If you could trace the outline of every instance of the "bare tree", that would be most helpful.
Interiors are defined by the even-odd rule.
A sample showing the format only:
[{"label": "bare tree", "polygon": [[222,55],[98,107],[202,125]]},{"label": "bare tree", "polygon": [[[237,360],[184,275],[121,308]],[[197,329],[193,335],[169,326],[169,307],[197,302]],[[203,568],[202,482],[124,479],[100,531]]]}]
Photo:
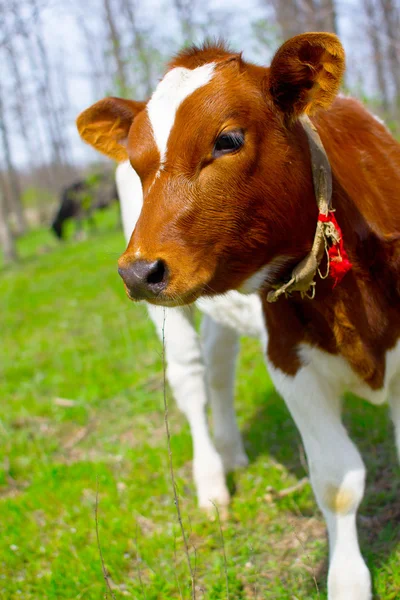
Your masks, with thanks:
[{"label": "bare tree", "polygon": [[174,0],[174,5],[178,18],[181,27],[184,40],[185,43],[189,42],[193,42],[195,35],[195,18],[196,0]]},{"label": "bare tree", "polygon": [[125,66],[125,61],[123,56],[122,43],[119,31],[118,31],[112,8],[112,2],[109,0],[103,0],[104,4],[105,17],[108,29],[109,36],[111,44],[111,51],[115,61],[118,75],[118,82],[120,89],[120,94],[125,95],[129,87]]},{"label": "bare tree", "polygon": [[7,171],[8,181],[8,191],[7,198],[8,209],[12,214],[15,220],[16,232],[20,235],[26,231],[27,227],[26,221],[21,200],[20,188],[16,169],[14,165],[10,140],[10,133],[7,124],[2,88],[0,86],[0,142]]},{"label": "bare tree", "polygon": [[140,67],[142,81],[141,81],[146,97],[150,97],[153,86],[152,65],[150,48],[146,46],[144,33],[141,30],[139,26],[136,12],[137,10],[137,5],[135,0],[122,0],[122,7],[128,21],[132,38],[132,44],[135,54],[135,58],[138,62]]},{"label": "bare tree", "polygon": [[[72,118],[69,112],[70,111],[71,101],[68,84],[68,77],[67,68],[65,62],[65,54],[60,51],[57,53],[53,53],[53,62],[55,69],[55,74],[54,78],[55,86],[58,92],[58,98],[55,94],[55,100],[58,110],[59,125],[64,131],[65,127],[64,123],[72,122]],[[72,151],[66,137],[62,131],[62,137],[63,153],[65,164],[64,164],[69,170],[73,170]]]},{"label": "bare tree", "polygon": [[337,21],[337,17],[336,8],[334,0],[319,0],[316,4],[316,30],[321,31],[325,31],[332,32],[338,34]]},{"label": "bare tree", "polygon": [[397,104],[400,100],[400,24],[400,12],[399,7],[395,0],[380,0],[382,11],[384,30],[387,37],[387,44],[388,62],[395,90]]},{"label": "bare tree", "polygon": [[5,264],[9,264],[17,259],[17,255],[15,241],[9,224],[7,207],[5,197],[5,187],[3,178],[0,176],[0,243],[3,253],[3,261]]},{"label": "bare tree", "polygon": [[[329,31],[337,33],[337,19],[336,8],[334,0],[271,0],[275,10],[276,19],[282,33],[282,37],[286,39],[306,31]],[[269,6],[270,2],[265,2]]]},{"label": "bare tree", "polygon": [[380,34],[381,28],[381,20],[375,0],[364,0],[364,6],[368,22],[368,30],[369,36],[373,50],[373,59],[379,91],[382,98],[382,104],[385,111],[388,111],[390,103],[389,100],[388,84],[385,72],[385,51]]},{"label": "bare tree", "polygon": [[68,164],[68,159],[67,142],[63,132],[63,125],[60,119],[59,111],[54,98],[53,82],[52,71],[47,49],[45,44],[39,4],[37,0],[29,0],[32,11],[32,18],[34,25],[30,33],[31,36],[34,40],[39,59],[39,71],[36,76],[40,78],[40,90],[42,106],[44,112],[52,150],[56,162],[60,165]]},{"label": "bare tree", "polygon": [[276,19],[282,34],[283,39],[288,39],[304,30],[302,22],[300,10],[296,0],[273,0],[274,10],[275,8]]},{"label": "bare tree", "polygon": [[[104,66],[101,66],[103,52],[99,53],[98,50],[98,41],[96,36],[93,32],[80,10],[76,21],[78,26],[81,31],[89,70],[88,76],[92,87],[93,98],[100,98],[104,92],[105,86],[105,79]],[[82,9],[80,5],[78,9]]]},{"label": "bare tree", "polygon": [[47,145],[51,149],[52,157],[56,164],[61,165],[66,163],[66,149],[67,143],[63,131],[63,127],[53,98],[51,68],[46,48],[44,42],[40,14],[40,7],[37,0],[27,0],[31,9],[31,18],[28,25],[22,16],[22,9],[19,3],[15,2],[10,5],[14,20],[14,25],[21,35],[21,39],[24,45],[25,55],[29,65],[33,83],[36,89],[35,98],[39,112],[45,125],[45,130],[47,137]]},{"label": "bare tree", "polygon": [[16,120],[20,135],[23,140],[30,155],[35,161],[38,157],[40,150],[33,140],[30,134],[31,130],[26,109],[27,103],[27,99],[25,91],[25,83],[21,74],[20,62],[16,52],[15,39],[10,36],[9,40],[5,47],[7,55],[9,59],[8,64],[13,77],[13,92],[14,108]]}]

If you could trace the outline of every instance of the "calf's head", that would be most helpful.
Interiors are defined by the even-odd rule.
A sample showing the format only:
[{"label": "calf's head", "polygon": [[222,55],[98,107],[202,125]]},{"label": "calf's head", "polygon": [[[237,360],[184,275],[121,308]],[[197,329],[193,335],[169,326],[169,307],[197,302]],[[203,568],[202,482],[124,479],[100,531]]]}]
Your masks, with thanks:
[{"label": "calf's head", "polygon": [[231,53],[221,46],[186,49],[172,61],[166,74],[147,103],[107,97],[78,116],[77,124],[81,137],[101,152],[119,161],[128,160],[141,179],[143,190],[143,209],[127,248],[119,261],[119,270],[130,297],[169,306],[192,302],[201,295],[220,293],[233,289],[245,289],[275,276],[291,262],[300,260],[309,250],[314,233],[317,215],[307,143],[296,120],[303,114],[312,114],[329,106],[337,93],[344,67],[344,53],[339,40],[333,34],[311,33],[293,37],[278,50],[269,69],[245,63],[240,55]]}]

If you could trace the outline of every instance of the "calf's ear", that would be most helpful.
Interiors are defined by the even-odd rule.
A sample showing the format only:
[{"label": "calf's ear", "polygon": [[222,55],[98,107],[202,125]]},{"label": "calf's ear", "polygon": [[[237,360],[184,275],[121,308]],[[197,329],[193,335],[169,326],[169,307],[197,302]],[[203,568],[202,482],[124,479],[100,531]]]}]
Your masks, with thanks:
[{"label": "calf's ear", "polygon": [[127,160],[128,156],[126,147],[129,130],[135,117],[145,108],[146,103],[127,100],[113,97],[109,97],[99,101],[81,113],[77,118],[76,122],[79,133],[83,140],[94,147],[98,151],[119,162]]},{"label": "calf's ear", "polygon": [[269,90],[276,107],[290,119],[294,119],[303,114],[311,115],[319,109],[328,108],[333,101],[338,91],[345,68],[345,55],[344,50],[337,36],[330,33],[306,33],[294,37],[285,42],[277,51],[271,63],[269,75]]}]

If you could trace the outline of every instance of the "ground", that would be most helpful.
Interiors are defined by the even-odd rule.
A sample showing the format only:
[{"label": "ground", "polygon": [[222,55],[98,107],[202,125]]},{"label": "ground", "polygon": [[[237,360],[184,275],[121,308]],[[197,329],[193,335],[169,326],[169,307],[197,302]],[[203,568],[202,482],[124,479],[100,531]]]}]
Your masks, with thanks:
[{"label": "ground", "polygon": [[[101,548],[115,598],[162,600],[194,598],[173,498],[164,425],[161,349],[143,305],[129,303],[116,272],[116,260],[124,245],[121,233],[115,229],[116,216],[114,208],[99,216],[99,228],[88,240],[60,245],[44,230],[36,230],[20,241],[21,264],[14,268],[0,269],[0,395],[2,399],[0,418],[0,598],[6,600],[100,600],[106,593],[96,536],[95,507],[98,486],[98,525]],[[245,599],[326,599],[327,545],[324,524],[308,484],[281,498],[278,492],[296,485],[307,474],[300,438],[281,399],[272,388],[256,341],[243,340],[236,390],[237,411],[251,465],[230,478],[229,483],[233,496],[229,519],[221,524],[198,511],[191,475],[191,443],[188,426],[169,398],[173,461],[195,579],[195,596],[198,600]],[[400,597],[400,473],[396,460],[392,428],[386,407],[376,408],[354,398],[346,401],[345,422],[363,453],[368,469],[367,494],[360,511],[359,528],[362,548],[374,579],[375,599],[392,600]]]}]

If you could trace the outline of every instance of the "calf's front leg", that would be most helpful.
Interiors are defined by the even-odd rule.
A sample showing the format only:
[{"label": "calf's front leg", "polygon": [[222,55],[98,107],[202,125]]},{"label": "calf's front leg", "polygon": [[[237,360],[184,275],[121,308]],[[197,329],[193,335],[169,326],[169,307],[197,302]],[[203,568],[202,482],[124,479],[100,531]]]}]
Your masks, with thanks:
[{"label": "calf's front leg", "polygon": [[241,435],[237,423],[234,405],[234,390],[236,361],[239,348],[239,337],[237,332],[231,328],[216,322],[210,317],[205,315],[202,322],[202,340],[204,351],[204,358],[206,365],[206,373],[213,417],[215,444],[222,458],[225,472],[230,472],[239,467],[246,466],[249,462],[244,449]]},{"label": "calf's front leg", "polygon": [[212,441],[207,423],[206,407],[208,398],[206,385],[205,368],[199,338],[193,322],[193,311],[192,307],[180,308],[164,308],[148,305],[149,314],[155,325],[158,334],[161,340],[164,326],[165,351],[167,366],[167,378],[178,406],[188,420],[191,432],[193,445],[193,475],[197,491],[199,507],[214,511],[213,502],[223,507],[229,504],[230,498],[225,479],[223,462]]},{"label": "calf's front leg", "polygon": [[284,398],[302,437],[308,461],[311,483],[318,503],[326,520],[329,538],[330,558],[328,577],[328,600],[371,600],[371,585],[370,574],[360,553],[356,525],[356,514],[364,492],[365,470],[360,454],[350,439],[341,421],[341,404],[338,393],[309,365],[302,367],[293,378],[269,365],[270,374],[278,390]]}]

